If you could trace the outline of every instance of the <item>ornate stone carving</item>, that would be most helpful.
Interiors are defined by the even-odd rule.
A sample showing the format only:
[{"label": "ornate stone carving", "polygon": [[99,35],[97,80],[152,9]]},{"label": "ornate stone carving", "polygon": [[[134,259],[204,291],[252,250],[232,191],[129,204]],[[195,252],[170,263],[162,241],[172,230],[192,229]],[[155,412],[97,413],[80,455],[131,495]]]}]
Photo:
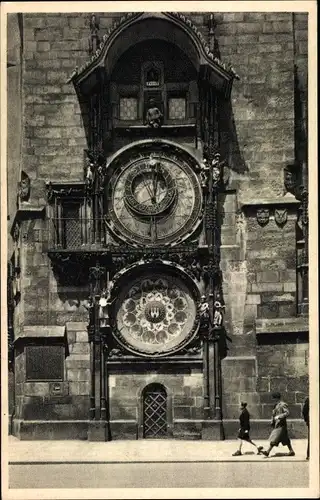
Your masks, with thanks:
[{"label": "ornate stone carving", "polygon": [[223,311],[225,308],[226,307],[222,305],[220,301],[216,300],[214,304],[214,311],[213,324],[214,328],[220,328],[223,324]]},{"label": "ornate stone carving", "polygon": [[287,192],[295,193],[294,192],[296,187],[297,179],[296,171],[295,166],[288,166],[284,168],[284,185]]},{"label": "ornate stone carving", "polygon": [[[84,150],[85,154],[84,175],[84,179],[86,190],[87,195],[91,195],[94,184],[97,191],[100,192],[103,188],[102,183],[103,185],[104,178],[106,171],[106,160],[104,152],[101,148],[97,148],[93,150],[87,149]],[[101,181],[98,186],[96,182],[97,180]]]},{"label": "ornate stone carving", "polygon": [[275,221],[279,226],[283,226],[285,225],[287,221],[288,215],[287,209],[275,209],[275,213],[274,218],[275,216]]},{"label": "ornate stone carving", "polygon": [[[78,72],[69,78],[69,82],[75,76],[82,73],[86,69],[95,61],[96,61],[114,33],[117,30],[129,20],[132,19],[138,19],[142,14],[138,12],[130,12],[123,15],[120,20],[115,22],[112,27],[108,29],[102,38],[102,42],[98,45],[96,37],[98,32],[96,27],[97,23],[96,16],[93,14],[91,18],[90,27],[90,41],[92,35],[94,38],[94,44],[90,42],[92,46],[92,52],[90,52],[91,57],[89,61],[80,67]],[[223,63],[215,53],[211,50],[202,34],[194,24],[185,16],[179,12],[169,12],[165,15],[181,20],[185,25],[187,30],[191,30],[195,35],[199,41],[208,59],[225,71],[231,74],[234,79],[240,79],[231,65]],[[92,19],[93,16],[96,19]]]},{"label": "ornate stone carving", "polygon": [[210,321],[210,315],[209,304],[207,300],[205,295],[202,295],[199,309],[200,319],[200,329],[202,330],[209,329]]},{"label": "ornate stone carving", "polygon": [[73,186],[68,185],[68,183],[63,184],[53,185],[50,181],[47,185],[47,199],[50,204],[57,197],[62,198],[66,198],[79,197],[84,196],[84,190],[83,186],[79,185]]},{"label": "ornate stone carving", "polygon": [[200,173],[200,179],[201,187],[205,190],[207,190],[208,186],[209,174],[210,168],[208,164],[208,162],[206,158],[203,158],[200,168],[201,168]]},{"label": "ornate stone carving", "polygon": [[259,225],[264,226],[267,224],[268,224],[270,217],[270,210],[267,208],[260,208],[258,209],[257,210],[256,217],[259,224]]},{"label": "ornate stone carving", "polygon": [[217,24],[213,13],[210,13],[207,18],[208,33],[209,43],[210,50],[214,57],[218,59],[220,58],[220,53],[217,39],[215,35],[215,31]]},{"label": "ornate stone carving", "polygon": [[98,17],[94,14],[92,14],[90,18],[90,22],[89,24],[90,28],[89,45],[89,55],[91,56],[96,53],[98,49],[100,44],[99,31],[99,21]]},{"label": "ornate stone carving", "polygon": [[23,170],[21,173],[21,179],[19,183],[19,187],[18,194],[20,201],[23,202],[28,201],[30,196],[30,192],[31,182],[29,177]]}]

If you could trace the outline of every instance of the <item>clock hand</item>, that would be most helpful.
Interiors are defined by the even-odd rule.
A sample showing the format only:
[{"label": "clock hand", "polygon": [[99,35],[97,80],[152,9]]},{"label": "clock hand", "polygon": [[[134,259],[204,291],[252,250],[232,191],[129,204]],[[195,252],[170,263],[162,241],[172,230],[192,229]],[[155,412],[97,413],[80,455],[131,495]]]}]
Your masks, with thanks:
[{"label": "clock hand", "polygon": [[144,177],[142,178],[143,184],[147,190],[150,196],[150,199],[152,199],[152,194],[148,184],[146,184],[146,182],[144,178]]},{"label": "clock hand", "polygon": [[154,189],[154,195],[155,203],[157,203],[157,195],[158,179],[158,171],[157,169],[155,174]]}]

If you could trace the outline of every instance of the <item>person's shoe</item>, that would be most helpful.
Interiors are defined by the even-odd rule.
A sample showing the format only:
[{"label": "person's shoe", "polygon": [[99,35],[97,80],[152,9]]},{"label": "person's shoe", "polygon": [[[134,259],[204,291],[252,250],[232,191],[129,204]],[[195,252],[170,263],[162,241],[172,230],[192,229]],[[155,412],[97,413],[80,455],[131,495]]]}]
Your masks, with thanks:
[{"label": "person's shoe", "polygon": [[309,456],[308,457],[307,455],[306,460],[309,461]]},{"label": "person's shoe", "polygon": [[257,454],[260,455],[263,451],[263,446],[259,446],[257,449]]},{"label": "person's shoe", "polygon": [[269,457],[269,453],[267,451],[263,450],[262,451],[261,453],[265,456],[263,457],[268,458]]},{"label": "person's shoe", "polygon": [[289,450],[288,456],[295,456],[295,453],[292,449],[290,452]]},{"label": "person's shoe", "polygon": [[242,454],[240,450],[237,450],[236,452],[231,455],[233,456],[241,456]]}]

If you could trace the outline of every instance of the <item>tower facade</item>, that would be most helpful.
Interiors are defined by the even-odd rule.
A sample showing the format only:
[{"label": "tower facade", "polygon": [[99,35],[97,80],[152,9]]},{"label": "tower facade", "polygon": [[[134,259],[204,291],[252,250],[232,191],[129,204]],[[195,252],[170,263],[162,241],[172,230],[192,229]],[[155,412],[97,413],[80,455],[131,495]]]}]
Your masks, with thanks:
[{"label": "tower facade", "polygon": [[[19,165],[8,162],[8,172],[14,172],[9,200],[10,234],[8,273],[8,337],[11,380],[11,432],[21,439],[74,438],[97,440],[177,437],[220,440],[234,435],[240,401],[247,400],[256,433],[264,435],[272,404],[270,392],[279,389],[290,404],[292,433],[302,436],[301,405],[308,391],[308,224],[306,98],[307,55],[306,50],[307,15],[284,13],[139,13],[118,14],[25,14],[20,18],[21,64],[21,157]],[[16,209],[12,202],[19,171]]]}]

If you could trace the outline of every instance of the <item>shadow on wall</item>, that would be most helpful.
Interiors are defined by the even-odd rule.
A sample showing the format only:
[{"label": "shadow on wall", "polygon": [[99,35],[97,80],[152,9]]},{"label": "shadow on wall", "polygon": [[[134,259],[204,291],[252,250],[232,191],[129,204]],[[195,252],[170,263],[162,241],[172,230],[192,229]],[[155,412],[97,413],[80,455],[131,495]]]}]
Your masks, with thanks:
[{"label": "shadow on wall", "polygon": [[239,145],[231,100],[220,103],[219,116],[220,140],[220,150],[221,158],[226,160],[229,168],[233,171],[239,174],[244,174],[249,171],[241,151]]}]

